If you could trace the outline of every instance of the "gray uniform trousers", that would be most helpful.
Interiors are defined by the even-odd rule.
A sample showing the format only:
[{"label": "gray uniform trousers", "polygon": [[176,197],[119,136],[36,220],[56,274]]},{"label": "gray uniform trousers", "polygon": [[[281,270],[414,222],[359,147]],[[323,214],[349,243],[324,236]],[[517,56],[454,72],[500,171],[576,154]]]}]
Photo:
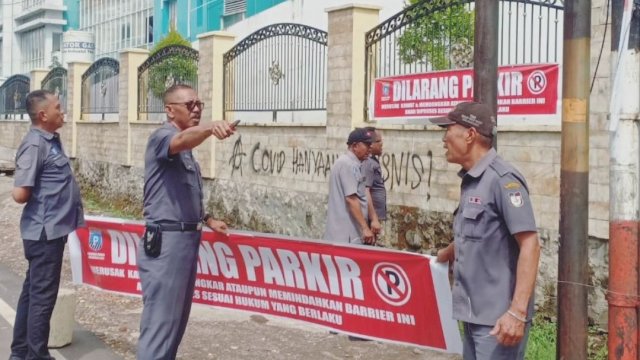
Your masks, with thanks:
[{"label": "gray uniform trousers", "polygon": [[525,355],[529,332],[532,323],[527,323],[525,327],[525,334],[521,341],[518,345],[511,347],[504,346],[498,343],[496,337],[489,334],[493,328],[493,326],[480,325],[462,322],[464,330],[463,341],[463,360],[523,360]]},{"label": "gray uniform trousers", "polygon": [[175,359],[179,345],[186,329],[191,307],[197,269],[198,252],[201,235],[200,230],[190,232],[163,232],[161,254],[156,258],[148,257],[145,253],[142,244],[138,245],[138,265],[144,304],[141,321],[137,355],[137,360],[166,360]]}]

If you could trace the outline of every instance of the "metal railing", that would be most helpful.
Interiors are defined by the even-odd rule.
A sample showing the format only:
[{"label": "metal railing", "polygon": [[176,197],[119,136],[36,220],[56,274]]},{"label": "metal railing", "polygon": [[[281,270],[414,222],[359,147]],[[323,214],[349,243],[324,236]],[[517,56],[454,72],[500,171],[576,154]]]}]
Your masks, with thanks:
[{"label": "metal railing", "polygon": [[67,70],[61,67],[55,67],[44,78],[41,83],[41,88],[52,92],[58,97],[61,107],[66,114],[67,110],[67,78],[68,80]]},{"label": "metal railing", "polygon": [[271,111],[275,120],[277,111],[326,110],[327,39],[327,32],[301,24],[283,23],[268,26],[258,30],[245,38],[224,55],[224,112],[261,111]]},{"label": "metal railing", "polygon": [[24,75],[13,75],[6,80],[0,87],[0,118],[5,119],[26,119],[26,98],[30,90],[30,78]]},{"label": "metal railing", "polygon": [[118,113],[119,109],[118,86],[119,62],[112,58],[101,58],[92,64],[82,76],[82,81],[81,90],[82,94],[81,99],[81,111],[83,120],[90,120],[94,119],[105,120],[105,114],[114,113]]}]

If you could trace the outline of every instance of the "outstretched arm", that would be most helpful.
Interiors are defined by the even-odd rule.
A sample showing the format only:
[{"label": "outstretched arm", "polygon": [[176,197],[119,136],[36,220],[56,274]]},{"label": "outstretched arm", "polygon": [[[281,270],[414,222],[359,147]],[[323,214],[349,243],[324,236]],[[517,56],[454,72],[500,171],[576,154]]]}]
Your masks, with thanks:
[{"label": "outstretched arm", "polygon": [[171,140],[169,147],[169,154],[174,155],[182,151],[192,149],[199,145],[212,135],[221,140],[230,136],[236,131],[224,120],[219,121],[216,121],[209,125],[197,125],[184,130],[175,135]]}]

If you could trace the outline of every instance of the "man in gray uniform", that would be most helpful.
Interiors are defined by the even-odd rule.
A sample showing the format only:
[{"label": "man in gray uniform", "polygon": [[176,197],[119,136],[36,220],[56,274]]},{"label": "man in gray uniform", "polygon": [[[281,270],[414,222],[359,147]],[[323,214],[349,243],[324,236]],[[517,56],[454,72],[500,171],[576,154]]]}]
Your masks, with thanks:
[{"label": "man in gray uniform", "polygon": [[368,157],[370,147],[373,141],[373,133],[362,128],[356,128],[350,134],[347,141],[348,151],[337,159],[331,169],[327,219],[325,231],[323,238],[328,241],[346,243],[365,244],[372,244],[375,240],[374,235],[367,223],[368,215],[368,208],[365,190],[365,179],[361,172],[362,162]]},{"label": "man in gray uniform", "polygon": [[28,261],[26,276],[17,306],[10,360],[29,359],[52,359],[48,352],[49,325],[58,292],[63,254],[67,235],[79,227],[84,226],[84,218],[79,188],[73,176],[69,160],[63,150],[59,135],[56,130],[63,126],[64,114],[57,97],[51,92],[44,90],[36,90],[27,95],[26,108],[32,122],[32,126],[19,147],[16,156],[16,167],[12,197],[17,203],[25,204],[20,223],[20,227],[25,256]]},{"label": "man in gray uniform", "polygon": [[382,231],[381,223],[386,219],[387,206],[386,208],[386,190],[379,160],[382,153],[383,144],[383,140],[381,132],[373,127],[367,127],[366,130],[371,131],[374,135],[374,141],[370,148],[370,156],[363,162],[362,169],[365,178],[365,182],[368,204],[369,224],[377,240]]},{"label": "man in gray uniform", "polygon": [[540,246],[532,208],[525,179],[515,168],[499,157],[491,146],[496,132],[495,118],[492,112],[486,105],[473,102],[459,103],[446,117],[431,119],[433,123],[447,127],[443,138],[447,162],[461,164],[461,196],[458,208],[454,213],[454,242],[438,252],[438,261],[453,261],[454,283],[452,291],[453,303],[453,317],[462,322],[464,328],[463,353],[464,360],[476,360],[523,359],[533,310],[533,296],[540,253]]},{"label": "man in gray uniform", "polygon": [[146,230],[138,250],[138,265],[144,304],[141,320],[137,359],[174,359],[186,327],[191,307],[196,275],[197,260],[202,223],[216,231],[225,232],[227,228],[224,223],[204,214],[203,207],[202,181],[199,165],[190,151],[212,135],[219,139],[228,138],[235,130],[225,121],[218,121],[205,125],[200,125],[200,117],[204,105],[191,87],[184,85],[174,85],[165,92],[163,99],[168,121],[150,135],[145,155],[144,212]]}]

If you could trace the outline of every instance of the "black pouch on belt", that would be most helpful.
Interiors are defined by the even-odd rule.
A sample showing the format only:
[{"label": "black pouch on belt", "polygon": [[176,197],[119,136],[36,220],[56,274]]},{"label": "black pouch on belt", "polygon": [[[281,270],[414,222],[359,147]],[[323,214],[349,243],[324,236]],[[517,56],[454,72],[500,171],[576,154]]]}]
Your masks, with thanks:
[{"label": "black pouch on belt", "polygon": [[143,245],[145,253],[147,256],[155,258],[159,256],[161,252],[162,242],[162,230],[160,225],[156,224],[146,224],[145,232],[143,236]]}]

